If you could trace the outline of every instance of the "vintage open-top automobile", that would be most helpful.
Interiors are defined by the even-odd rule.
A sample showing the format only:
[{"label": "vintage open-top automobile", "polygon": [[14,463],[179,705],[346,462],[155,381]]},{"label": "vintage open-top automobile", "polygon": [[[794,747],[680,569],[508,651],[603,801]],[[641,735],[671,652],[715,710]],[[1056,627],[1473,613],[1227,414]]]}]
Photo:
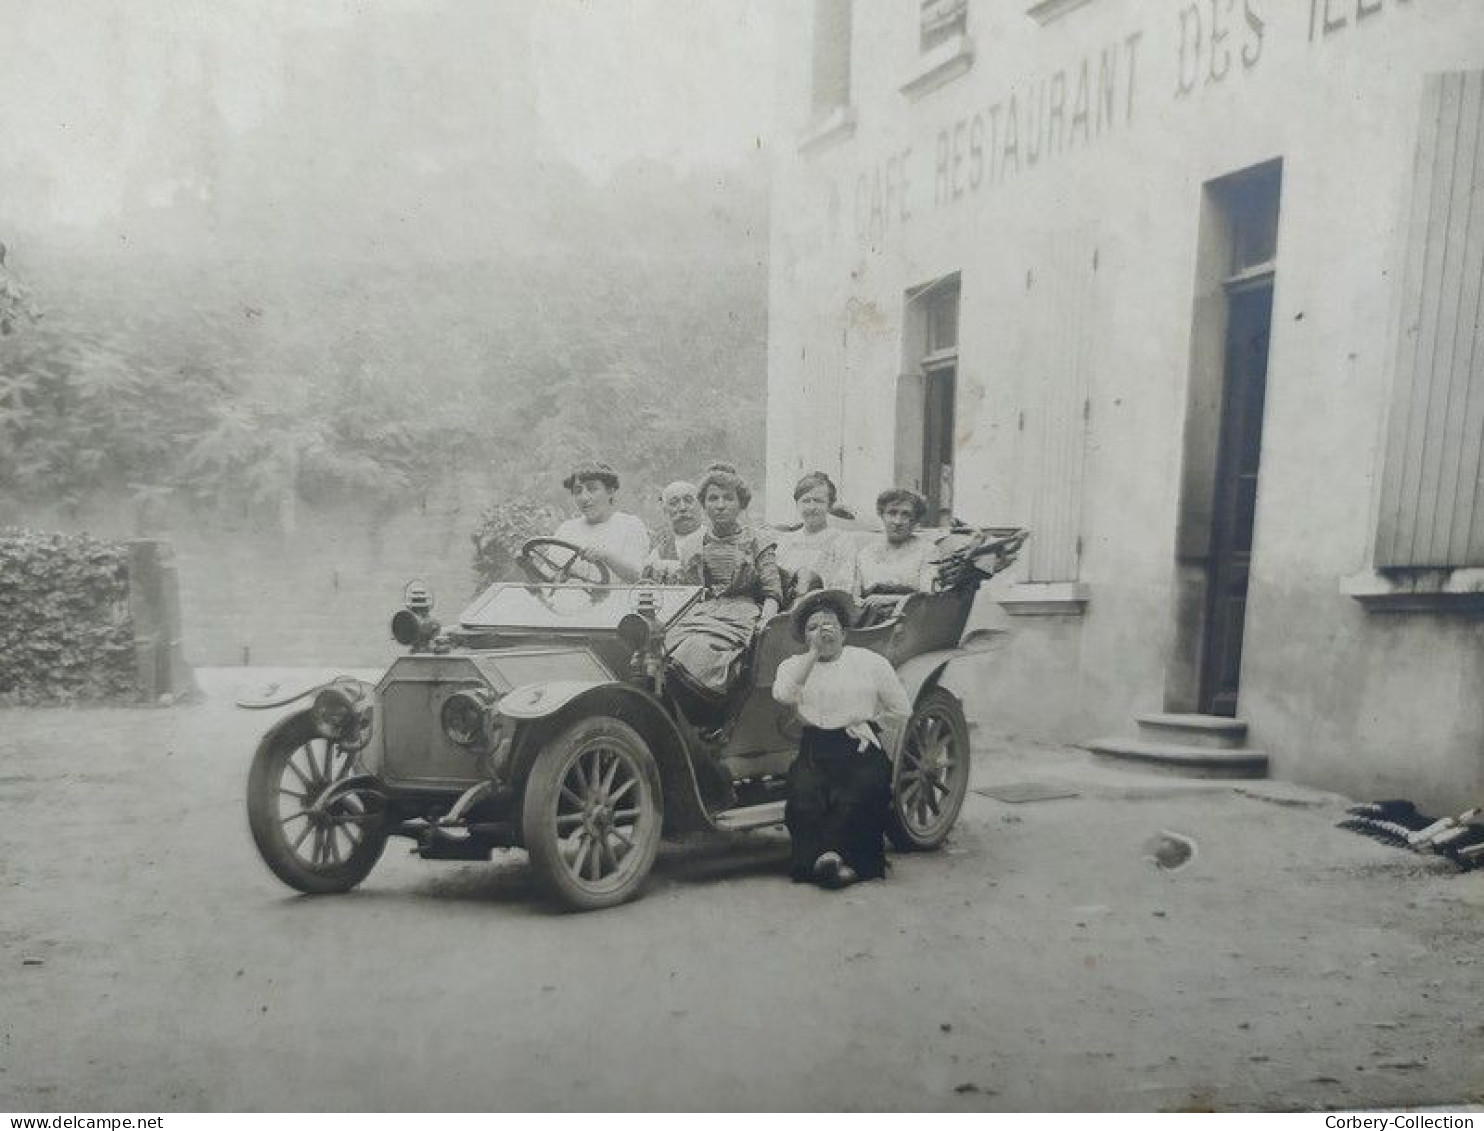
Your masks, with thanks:
[{"label": "vintage open-top automobile", "polygon": [[[708,829],[747,830],[781,824],[785,775],[797,748],[798,720],[772,699],[772,683],[779,661],[802,650],[784,611],[761,628],[746,659],[745,690],[722,736],[698,734],[677,710],[665,687],[664,639],[667,628],[705,595],[696,585],[614,584],[606,569],[553,538],[527,542],[519,558],[530,581],[492,584],[447,628],[432,619],[430,593],[414,581],[392,621],[392,636],[409,650],[374,684],[345,676],[291,693],[238,702],[245,708],[277,708],[305,699],[309,705],[279,720],[260,742],[250,771],[248,809],[251,833],[268,868],[292,888],[315,895],[348,891],[369,874],[391,836],[409,837],[425,859],[483,860],[497,847],[524,847],[546,889],[566,907],[583,910],[612,906],[640,892],[662,839]],[[947,663],[974,650],[975,640],[961,642],[976,590],[984,579],[1010,564],[1026,536],[1024,530],[956,528],[941,540],[940,590],[907,596],[886,620],[847,631],[849,643],[879,651],[894,664],[915,706],[911,719],[887,741],[894,768],[889,837],[899,850],[931,850],[945,841],[969,788],[969,737],[962,704],[938,682]],[[704,758],[726,769],[734,785],[725,804],[703,800]]]}]

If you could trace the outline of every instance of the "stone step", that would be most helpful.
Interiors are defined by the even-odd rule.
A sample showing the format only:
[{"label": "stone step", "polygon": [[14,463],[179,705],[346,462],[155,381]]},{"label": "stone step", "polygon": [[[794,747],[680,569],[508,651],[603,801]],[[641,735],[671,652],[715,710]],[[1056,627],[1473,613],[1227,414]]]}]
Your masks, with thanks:
[{"label": "stone step", "polygon": [[1206,778],[1264,778],[1268,772],[1268,755],[1262,751],[1225,749],[1114,737],[1098,739],[1087,744],[1087,749],[1097,755],[1119,760],[1146,770]]},{"label": "stone step", "polygon": [[1246,743],[1247,724],[1244,720],[1205,714],[1150,713],[1136,716],[1141,740],[1184,746],[1217,749],[1238,749]]}]

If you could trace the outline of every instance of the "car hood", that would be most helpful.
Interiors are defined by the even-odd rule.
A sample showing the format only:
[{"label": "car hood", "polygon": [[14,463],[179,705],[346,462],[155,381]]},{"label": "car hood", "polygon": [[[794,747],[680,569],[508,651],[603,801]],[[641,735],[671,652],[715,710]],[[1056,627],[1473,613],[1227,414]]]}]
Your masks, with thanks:
[{"label": "car hood", "polygon": [[503,695],[516,688],[560,682],[609,682],[615,676],[590,649],[576,644],[520,646],[486,651],[464,651],[439,654],[415,654],[402,657],[393,662],[380,682],[382,689],[393,682],[464,683],[474,680],[486,683],[498,694]]}]

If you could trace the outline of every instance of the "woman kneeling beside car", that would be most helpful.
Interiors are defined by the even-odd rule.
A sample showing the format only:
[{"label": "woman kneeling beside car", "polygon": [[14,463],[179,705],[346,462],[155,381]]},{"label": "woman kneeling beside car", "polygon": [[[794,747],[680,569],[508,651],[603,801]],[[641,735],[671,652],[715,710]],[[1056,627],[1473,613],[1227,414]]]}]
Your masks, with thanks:
[{"label": "woman kneeling beside car", "polygon": [[892,769],[882,745],[880,721],[889,717],[905,718],[912,712],[907,692],[890,663],[877,653],[845,644],[845,630],[853,610],[844,594],[824,590],[805,596],[791,616],[795,634],[808,643],[808,652],[782,661],[775,676],[774,697],[781,703],[794,706],[804,723],[798,755],[790,768],[785,820],[792,841],[791,876],[797,882],[813,880],[827,887],[844,887],[860,879],[882,878],[885,872],[884,838],[890,800]]}]

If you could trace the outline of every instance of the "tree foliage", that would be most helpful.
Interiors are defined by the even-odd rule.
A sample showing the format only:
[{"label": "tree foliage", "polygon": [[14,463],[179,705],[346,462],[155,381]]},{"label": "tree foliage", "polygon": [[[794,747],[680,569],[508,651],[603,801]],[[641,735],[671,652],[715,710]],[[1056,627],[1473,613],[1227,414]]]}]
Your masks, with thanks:
[{"label": "tree foliage", "polygon": [[474,549],[473,563],[476,588],[481,589],[497,581],[517,579],[516,555],[521,545],[531,538],[550,534],[562,517],[554,507],[513,498],[494,503],[484,509],[472,538]]},{"label": "tree foliage", "polygon": [[43,256],[32,274],[50,312],[47,321],[0,339],[0,492],[14,500],[79,505],[126,491],[137,500],[272,515],[301,501],[324,505],[354,499],[388,511],[413,504],[455,470],[478,469],[493,499],[532,508],[560,503],[561,471],[577,457],[597,455],[620,469],[631,501],[719,457],[756,470],[761,452],[766,287],[760,179],[740,180],[733,212],[720,216],[698,182],[642,166],[604,188],[571,185],[542,240],[526,236],[511,253],[456,260],[400,253],[359,263],[297,247],[242,257],[171,258],[120,252]]}]

